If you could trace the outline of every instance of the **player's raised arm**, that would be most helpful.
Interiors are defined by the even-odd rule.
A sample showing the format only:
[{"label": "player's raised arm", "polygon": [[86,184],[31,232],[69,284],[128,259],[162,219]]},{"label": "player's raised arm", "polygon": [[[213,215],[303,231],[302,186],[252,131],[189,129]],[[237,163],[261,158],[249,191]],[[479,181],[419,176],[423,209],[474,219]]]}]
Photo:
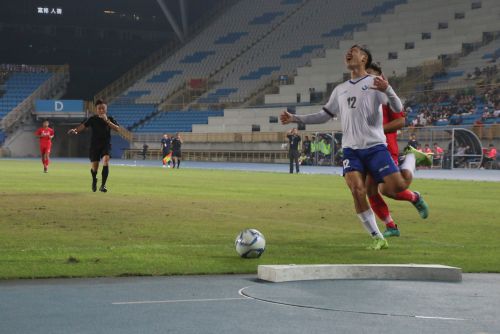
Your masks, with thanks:
[{"label": "player's raised arm", "polygon": [[306,115],[294,115],[284,110],[280,116],[280,119],[283,125],[291,123],[314,124],[318,124],[325,123],[335,117],[338,109],[338,104],[336,98],[336,88],[332,93],[328,102],[319,112]]},{"label": "player's raised arm", "polygon": [[374,85],[370,88],[380,91],[386,95],[388,100],[388,105],[394,112],[398,113],[402,111],[403,107],[402,102],[383,75],[381,76],[375,76],[373,83]]}]

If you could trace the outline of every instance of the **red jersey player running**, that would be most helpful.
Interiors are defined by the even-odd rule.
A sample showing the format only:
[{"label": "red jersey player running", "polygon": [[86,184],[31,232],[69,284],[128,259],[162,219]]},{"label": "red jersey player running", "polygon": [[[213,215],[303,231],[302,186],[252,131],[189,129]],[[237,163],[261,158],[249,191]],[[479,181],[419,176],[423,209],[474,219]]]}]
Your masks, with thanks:
[{"label": "red jersey player running", "polygon": [[39,138],[41,157],[42,163],[44,168],[44,172],[47,173],[50,160],[50,156],[52,141],[51,141],[54,136],[54,130],[51,128],[49,128],[49,121],[45,120],[40,128],[35,132],[35,136]]},{"label": "red jersey player running", "polygon": [[[366,180],[367,194],[371,207],[378,218],[385,223],[386,229],[383,233],[384,237],[400,236],[400,232],[397,226],[394,222],[390,214],[389,208],[379,192],[379,188],[369,173]],[[380,106],[383,114],[383,125],[387,146],[393,160],[398,165],[399,150],[397,140],[397,130],[402,129],[405,124],[405,117],[404,112],[393,112],[388,105],[385,104]],[[425,202],[420,194],[407,189],[391,197],[396,200],[409,201],[416,207],[421,217],[424,219],[428,217],[428,206]],[[431,163],[430,158],[421,153],[409,152],[406,156],[406,162],[401,167],[401,172],[406,178],[411,180],[413,176],[415,163],[426,165]],[[378,65],[372,62],[366,69],[368,73],[377,76],[382,76],[382,68]],[[383,189],[383,184],[379,187],[383,194],[387,196]]]}]

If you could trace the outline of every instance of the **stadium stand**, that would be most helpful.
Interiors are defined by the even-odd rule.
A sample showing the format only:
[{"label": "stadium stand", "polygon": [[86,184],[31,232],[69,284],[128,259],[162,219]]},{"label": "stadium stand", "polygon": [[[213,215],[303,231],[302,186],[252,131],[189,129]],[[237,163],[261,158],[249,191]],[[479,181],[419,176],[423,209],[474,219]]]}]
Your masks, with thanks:
[{"label": "stadium stand", "polygon": [[33,93],[41,84],[49,79],[52,75],[52,73],[34,73],[14,72],[10,74],[5,82],[4,87],[5,93],[0,99],[0,120]]},{"label": "stadium stand", "polygon": [[191,132],[194,124],[207,124],[209,117],[222,116],[223,112],[222,110],[211,110],[209,111],[180,111],[162,112],[157,115],[135,129],[135,132],[142,133],[140,132],[153,133],[166,133],[187,132]]},{"label": "stadium stand", "polygon": [[230,60],[236,57],[265,35],[301,5],[302,1],[283,2],[279,0],[255,0],[251,1],[241,1],[234,5],[211,25],[142,79],[137,82],[124,93],[127,94],[132,91],[150,91],[139,98],[135,102],[140,103],[158,104],[185,84],[187,78],[207,77],[222,67]]},{"label": "stadium stand", "polygon": [[[214,82],[221,82],[215,86],[194,103],[243,102],[268,84],[273,79],[281,75],[291,76],[297,67],[306,65],[312,57],[317,57],[324,54],[324,49],[334,47],[344,38],[350,36],[357,30],[376,19],[376,15],[393,9],[396,4],[406,2],[402,0],[389,2],[379,1],[355,0],[347,2],[340,2],[324,0],[309,0],[302,7],[268,35],[261,40],[232,63],[214,76]],[[229,95],[222,97],[217,101],[208,101],[204,99],[220,87],[233,87],[235,91]],[[374,14],[367,14],[362,11],[370,7]],[[374,8],[381,8],[375,12]]]},{"label": "stadium stand", "polygon": [[466,56],[459,59],[457,64],[446,69],[446,72],[441,75],[436,76],[433,81],[435,89],[448,88],[460,88],[471,83],[466,80],[487,79],[488,73],[486,69],[492,67],[492,75],[496,75],[497,67],[496,62],[499,57],[500,59],[500,37],[473,51]]},{"label": "stadium stand", "polygon": [[310,90],[321,91],[326,91],[327,84],[341,81],[345,71],[342,59],[344,53],[354,42],[368,45],[373,54],[375,59],[382,62],[386,73],[399,76],[406,75],[408,67],[421,65],[423,62],[437,60],[444,54],[450,54],[462,52],[463,43],[481,42],[484,32],[500,30],[500,21],[498,17],[500,2],[493,0],[472,1],[466,0],[454,0],[440,3],[430,0],[408,0],[407,3],[398,3],[392,13],[382,14],[379,21],[368,24],[365,31],[359,31],[355,32],[352,39],[340,41],[338,48],[326,49],[325,57],[311,59],[311,66],[298,68],[294,84],[281,86],[279,94],[266,95],[266,104],[281,103],[296,103],[298,93],[302,102],[310,101]]},{"label": "stadium stand", "polygon": [[[429,0],[356,0],[341,3],[324,0],[295,1],[262,1],[256,6],[255,1],[243,0],[236,4],[204,31],[117,98],[110,106],[110,113],[135,133],[192,131],[198,133],[220,132],[283,131],[283,126],[270,122],[270,117],[280,112],[277,108],[226,109],[224,113],[201,111],[202,115],[195,116],[190,108],[202,109],[208,105],[223,105],[227,103],[243,103],[256,93],[260,92],[279,76],[290,76],[296,73],[294,84],[281,86],[279,94],[265,96],[266,106],[297,105],[298,114],[314,109],[308,107],[312,102],[321,103],[326,96],[327,87],[342,80],[346,71],[341,60],[346,49],[354,43],[368,44],[376,59],[382,62],[386,73],[404,76],[408,67],[418,66],[427,61],[437,60],[444,54],[461,52],[463,43],[479,43],[484,32],[500,28],[497,18],[498,1],[453,0],[449,3],[437,4]],[[187,111],[162,112],[162,101],[186,85],[187,80],[198,78],[208,81],[206,91],[187,107]],[[463,78],[467,71],[461,68],[448,70],[444,76],[435,75],[435,83]],[[451,115],[444,120],[437,115],[432,124],[442,125],[449,124]],[[409,115],[410,122],[414,120],[422,106],[413,103],[415,113]],[[495,57],[497,50],[490,45],[483,53]],[[307,130],[321,131],[333,125],[325,126],[308,126]],[[461,122],[476,122],[476,117],[462,117]],[[311,100],[314,94],[319,94],[320,99]]]}]

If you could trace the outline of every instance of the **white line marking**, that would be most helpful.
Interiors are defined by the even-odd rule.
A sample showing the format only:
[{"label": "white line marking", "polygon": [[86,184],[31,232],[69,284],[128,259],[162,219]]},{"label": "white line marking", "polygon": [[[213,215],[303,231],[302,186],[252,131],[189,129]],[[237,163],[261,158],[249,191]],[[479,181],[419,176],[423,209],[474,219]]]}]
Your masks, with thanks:
[{"label": "white line marking", "polygon": [[247,286],[238,290],[238,294],[244,298],[258,301],[263,302],[286,306],[304,308],[315,309],[319,310],[328,311],[348,313],[355,313],[359,314],[372,315],[400,317],[405,317],[422,319],[450,321],[467,321],[467,319],[460,318],[444,317],[423,316],[406,314],[390,314],[371,312],[365,312],[350,310],[335,309],[319,307],[299,305],[262,299],[253,297],[243,293],[244,290],[252,286]]},{"label": "white line marking", "polygon": [[204,299],[196,299],[174,300],[169,300],[147,301],[142,301],[120,302],[113,302],[112,305],[124,305],[143,304],[150,304],[171,303],[175,303],[196,302],[213,302],[220,301],[241,300],[245,300],[248,298],[243,298],[237,297],[239,298],[226,298]]},{"label": "white line marking", "polygon": [[442,317],[424,316],[420,316],[416,315],[415,318],[424,319],[439,320],[443,320],[460,321],[465,321],[468,319],[458,318]]}]

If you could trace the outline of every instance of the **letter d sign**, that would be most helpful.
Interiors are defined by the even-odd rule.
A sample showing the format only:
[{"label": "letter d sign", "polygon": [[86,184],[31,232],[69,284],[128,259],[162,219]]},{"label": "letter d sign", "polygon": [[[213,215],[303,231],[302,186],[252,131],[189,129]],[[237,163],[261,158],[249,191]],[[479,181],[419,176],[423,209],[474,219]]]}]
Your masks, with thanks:
[{"label": "letter d sign", "polygon": [[55,105],[54,109],[57,113],[59,111],[63,111],[64,107],[64,105],[62,101],[55,101]]}]

